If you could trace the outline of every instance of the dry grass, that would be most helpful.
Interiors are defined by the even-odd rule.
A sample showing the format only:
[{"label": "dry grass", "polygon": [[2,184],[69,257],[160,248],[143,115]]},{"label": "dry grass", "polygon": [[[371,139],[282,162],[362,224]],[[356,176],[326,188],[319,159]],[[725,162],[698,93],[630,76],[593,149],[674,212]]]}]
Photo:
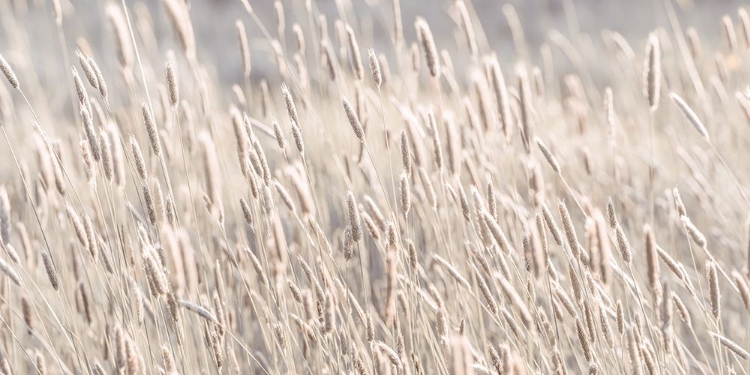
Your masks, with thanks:
[{"label": "dry grass", "polygon": [[[713,22],[716,34],[702,38],[665,2],[665,23],[643,40],[629,40],[607,29],[598,37],[552,30],[537,54],[524,40],[523,25],[512,6],[503,7],[518,56],[510,60],[490,50],[471,1],[457,0],[447,8],[456,24],[432,26],[425,17],[402,21],[399,1],[379,5],[378,16],[392,34],[380,52],[353,14],[323,15],[299,2],[274,2],[275,20],[261,19],[247,0],[234,26],[237,37],[221,57],[203,55],[191,21],[197,17],[182,0],[164,0],[160,14],[125,1],[107,4],[101,17],[108,19],[104,45],[94,49],[83,35],[66,35],[63,25],[76,20],[68,2],[51,3],[47,39],[33,41],[34,48],[60,49],[60,60],[44,63],[65,68],[68,90],[63,102],[51,100],[22,42],[0,53],[0,152],[4,158],[0,199],[0,373],[237,374],[438,374],[635,373],[748,374],[749,364],[750,255],[747,150],[750,145],[750,93],[743,82],[750,74],[750,18],[744,9]],[[226,84],[215,77],[216,65],[236,59],[238,82]],[[273,60],[277,72],[271,77],[256,76],[251,60]],[[27,36],[12,15],[0,15],[5,31]],[[434,37],[432,29],[454,28],[455,40]],[[158,40],[152,30],[171,29],[174,40]],[[158,54],[153,46],[176,45],[176,50]],[[248,36],[247,24],[263,33]]]}]

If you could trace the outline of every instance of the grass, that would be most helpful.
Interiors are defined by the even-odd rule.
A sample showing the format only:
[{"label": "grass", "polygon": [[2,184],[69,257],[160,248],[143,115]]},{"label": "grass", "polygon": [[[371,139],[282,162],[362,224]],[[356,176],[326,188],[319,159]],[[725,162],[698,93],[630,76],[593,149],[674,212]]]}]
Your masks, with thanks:
[{"label": "grass", "polygon": [[[542,47],[525,43],[522,22],[510,4],[502,9],[512,33],[516,57],[499,56],[489,48],[471,2],[450,2],[446,8],[456,23],[431,25],[426,18],[402,19],[398,1],[378,3],[371,14],[390,31],[373,38],[343,4],[338,14],[319,14],[316,7],[274,2],[275,20],[258,16],[247,0],[233,27],[237,34],[220,57],[204,55],[191,21],[201,16],[180,0],[163,0],[158,13],[122,0],[99,9],[107,23],[103,46],[92,47],[84,35],[69,35],[65,25],[88,15],[69,12],[68,4],[50,3],[49,34],[43,38],[14,21],[22,12],[1,16],[4,28],[21,37],[0,53],[0,152],[4,156],[0,204],[0,373],[256,374],[418,374],[647,373],[746,374],[750,369],[750,314],[750,202],[747,197],[750,94],[744,82],[750,71],[750,18],[742,8],[714,22],[715,35],[702,35],[678,21],[691,9],[663,1],[664,23],[642,40],[629,40],[609,29],[597,36],[551,30]],[[43,65],[66,72],[65,101],[50,100]],[[61,50],[59,61],[32,62],[22,39],[33,35],[33,49]],[[238,67],[236,83],[219,79],[215,73],[227,64]],[[255,73],[253,62],[271,61],[274,74]],[[169,40],[158,39],[152,30],[171,29]]]}]

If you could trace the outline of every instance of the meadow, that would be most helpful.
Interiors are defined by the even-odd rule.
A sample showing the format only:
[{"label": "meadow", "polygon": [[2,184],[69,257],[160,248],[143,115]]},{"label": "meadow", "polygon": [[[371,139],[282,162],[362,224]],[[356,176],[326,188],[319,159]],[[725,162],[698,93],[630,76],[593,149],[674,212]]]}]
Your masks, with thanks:
[{"label": "meadow", "polygon": [[[656,1],[660,23],[638,38],[605,28],[591,34],[576,27],[575,1],[563,0],[567,28],[546,30],[541,43],[529,43],[524,28],[531,21],[507,3],[493,19],[509,31],[500,50],[471,0],[443,1],[448,22],[403,16],[400,0],[328,2],[324,13],[315,1],[257,1],[272,12],[256,12],[256,1],[241,0],[230,25],[204,19],[202,0],[116,1],[101,2],[2,0],[0,70],[0,374],[478,374],[747,374],[750,369],[750,169],[747,165],[750,135],[750,16],[745,8],[718,1],[727,15],[695,25],[683,21],[698,17],[691,1]],[[232,40],[207,40],[198,27],[233,28]],[[97,23],[101,32],[77,33],[74,23]]]}]

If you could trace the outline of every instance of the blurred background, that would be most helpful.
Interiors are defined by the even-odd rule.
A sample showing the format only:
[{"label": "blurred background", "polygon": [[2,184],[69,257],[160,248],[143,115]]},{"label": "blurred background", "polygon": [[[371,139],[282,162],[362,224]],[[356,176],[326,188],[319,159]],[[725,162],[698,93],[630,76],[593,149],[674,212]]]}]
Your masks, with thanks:
[{"label": "blurred background", "polygon": [[[670,25],[665,8],[666,0],[474,0],[466,2],[477,30],[484,30],[485,35],[478,34],[480,43],[498,52],[501,63],[514,62],[516,58],[506,14],[511,5],[522,25],[528,52],[534,59],[539,53],[539,47],[548,40],[550,30],[556,30],[573,40],[576,33],[593,44],[602,44],[601,32],[608,29],[621,33],[639,56],[643,51],[647,35],[658,25]],[[272,79],[276,71],[270,46],[257,24],[246,12],[240,0],[187,0],[191,9],[191,16],[198,46],[198,57],[216,70],[212,72],[220,83],[237,83],[242,81],[241,58],[237,43],[235,20],[242,20],[246,26],[250,41],[253,66],[252,80]],[[0,52],[17,64],[33,64],[38,66],[40,84],[52,86],[65,70],[60,47],[59,35],[55,26],[51,0],[0,0],[0,17],[4,18],[0,35]],[[391,39],[393,25],[392,0],[312,0],[313,13],[326,15],[329,33],[336,46],[335,19],[343,18],[355,28],[362,51],[371,48],[392,58],[395,53]],[[105,9],[110,2],[97,0],[61,0],[64,14],[63,28],[71,54],[83,35],[95,53],[105,73],[116,69],[115,49]],[[430,24],[440,48],[451,53],[455,67],[459,67],[468,57],[453,53],[463,40],[458,24],[453,0],[401,0],[402,20],[407,45],[415,41],[414,18],[422,15]],[[716,0],[708,1],[672,0],[682,29],[694,26],[704,43],[722,43],[721,16],[727,14],[736,19],[737,8],[747,2],[736,0]],[[134,18],[148,13],[158,45],[142,47],[162,56],[170,49],[180,50],[161,0],[125,0]],[[301,22],[302,30],[309,30],[305,0],[282,0],[285,18],[285,49],[294,52],[292,29],[295,22]],[[277,19],[273,0],[248,0],[261,21],[275,38],[278,34]],[[317,43],[308,33],[306,43],[310,49]],[[17,30],[25,30],[26,36]],[[596,60],[596,56],[585,57]]]}]

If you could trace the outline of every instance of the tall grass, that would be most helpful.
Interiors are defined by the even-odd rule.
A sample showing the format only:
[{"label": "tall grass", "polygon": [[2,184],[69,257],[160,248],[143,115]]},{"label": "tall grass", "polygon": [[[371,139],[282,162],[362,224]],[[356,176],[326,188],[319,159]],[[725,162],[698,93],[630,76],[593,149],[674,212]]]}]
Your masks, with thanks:
[{"label": "tall grass", "polygon": [[[20,9],[0,16],[10,41],[0,53],[0,152],[3,157],[0,199],[0,373],[81,374],[463,374],[748,374],[750,339],[750,239],[747,152],[750,142],[750,93],[744,84],[750,72],[750,18],[745,10],[706,22],[715,32],[703,35],[678,23],[683,11],[664,1],[664,22],[643,40],[629,40],[611,29],[595,35],[551,30],[541,47],[526,43],[521,19],[510,4],[503,8],[516,50],[510,55],[491,51],[471,0],[457,0],[446,7],[456,24],[431,23],[427,18],[403,19],[399,1],[379,2],[370,13],[390,31],[374,39],[343,0],[336,14],[321,14],[313,2],[274,2],[275,19],[260,17],[248,0],[232,26],[238,34],[218,57],[204,54],[193,21],[202,16],[181,0],[163,0],[160,11],[127,1],[113,2],[94,12],[71,12],[72,3],[52,1],[47,35],[24,28]],[[71,35],[65,26],[86,17],[108,19],[103,44],[89,44],[90,35]],[[64,72],[65,90],[48,90],[46,69]],[[61,51],[58,61],[31,61],[32,50]],[[237,67],[236,83],[217,78],[217,70],[226,65]],[[174,40],[157,39],[154,30],[168,28]],[[272,62],[272,74],[255,68],[257,61]]]}]

